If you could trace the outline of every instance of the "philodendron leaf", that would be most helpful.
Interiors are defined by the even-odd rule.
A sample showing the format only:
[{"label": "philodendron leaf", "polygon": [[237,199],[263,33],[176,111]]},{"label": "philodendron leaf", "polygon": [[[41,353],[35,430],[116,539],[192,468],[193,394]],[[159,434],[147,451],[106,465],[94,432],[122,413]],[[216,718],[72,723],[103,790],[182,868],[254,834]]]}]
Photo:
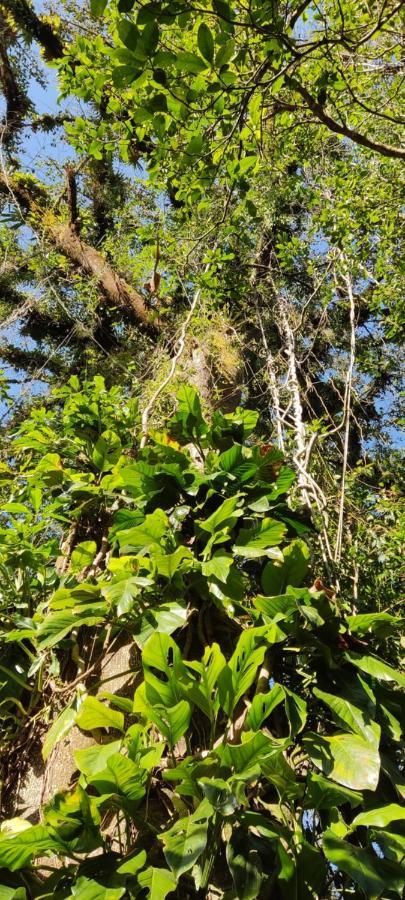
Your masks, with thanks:
[{"label": "philodendron leaf", "polygon": [[342,871],[361,888],[368,900],[376,900],[386,892],[392,891],[401,897],[405,880],[403,868],[391,861],[379,859],[371,848],[361,848],[339,838],[331,831],[326,831],[323,838],[323,850],[327,858],[338,870]]},{"label": "philodendron leaf", "polygon": [[40,824],[27,827],[16,833],[9,833],[4,830],[4,822],[0,836],[0,868],[5,868],[11,871],[16,871],[26,866],[33,858],[41,856],[49,850],[59,851],[63,850],[67,851],[63,842],[58,840],[55,836],[51,836],[48,830],[45,826]]},{"label": "philodendron leaf", "polygon": [[192,867],[197,861],[205,849],[207,842],[208,822],[207,818],[198,819],[198,809],[194,815],[179,819],[171,829],[160,836],[164,846],[164,854],[167,862],[177,878]]},{"label": "philodendron leaf", "polygon": [[76,723],[78,727],[85,731],[90,731],[97,728],[113,728],[123,732],[124,728],[124,717],[123,713],[112,709],[101,702],[94,697],[89,696],[84,699],[76,718]]},{"label": "philodendron leaf", "polygon": [[233,831],[226,848],[226,856],[229,868],[231,872],[238,900],[255,900],[259,896],[264,877],[261,858],[256,847],[265,842],[256,837],[249,831],[238,825]]},{"label": "philodendron leaf", "polygon": [[148,900],[165,900],[168,894],[172,892],[176,889],[176,878],[169,870],[155,867],[148,867],[146,870],[139,873],[137,879],[140,886],[148,889]]},{"label": "philodendron leaf", "polygon": [[258,558],[266,556],[276,559],[282,562],[283,558],[281,551],[275,549],[277,545],[281,543],[286,533],[286,526],[272,518],[265,518],[257,524],[249,528],[242,528],[239,532],[237,539],[232,549],[235,554],[247,558]]},{"label": "philodendron leaf", "polygon": [[405,674],[389,666],[382,660],[371,655],[361,656],[359,654],[350,652],[345,654],[346,658],[355,666],[365,673],[380,681],[393,681],[397,683],[402,687],[405,687]]},{"label": "philodendron leaf", "polygon": [[154,706],[149,707],[148,711],[149,717],[159,729],[164,738],[168,741],[170,748],[173,748],[175,745],[186,732],[190,722],[191,716],[191,706],[186,700],[182,700],[172,707],[159,708]]},{"label": "philodendron leaf", "polygon": [[95,541],[85,541],[76,545],[72,553],[70,561],[70,572],[80,572],[85,568],[91,565],[97,550],[97,546]]},{"label": "philodendron leaf", "polygon": [[110,470],[118,460],[121,454],[122,448],[120,439],[116,433],[111,430],[106,430],[101,435],[95,445],[92,454],[92,461],[94,465],[99,471],[104,472]]},{"label": "philodendron leaf", "polygon": [[352,731],[363,737],[368,741],[378,747],[380,739],[381,730],[378,724],[367,719],[362,710],[348,699],[343,697],[325,692],[315,687],[312,693],[330,708],[335,719],[339,725],[347,726]]},{"label": "philodendron leaf", "polygon": [[385,828],[392,822],[396,821],[401,822],[405,822],[405,811],[404,807],[397,804],[393,803],[378,808],[359,813],[353,821],[350,827],[350,831],[360,826],[364,826],[376,828]]},{"label": "philodendron leaf", "polygon": [[263,571],[261,581],[263,591],[267,595],[275,596],[283,594],[288,585],[296,587],[300,586],[306,575],[309,568],[310,554],[309,549],[304,541],[297,539],[292,542],[288,547],[283,550],[283,560],[281,563],[270,561],[267,563]]},{"label": "philodendron leaf", "polygon": [[126,892],[125,886],[119,887],[107,887],[92,879],[82,876],[80,876],[72,887],[72,893],[70,896],[76,900],[119,900]]},{"label": "philodendron leaf", "polygon": [[46,735],[42,748],[42,756],[45,761],[58,742],[69,733],[75,722],[77,714],[77,710],[70,706],[61,712],[53,722],[49,730]]},{"label": "philodendron leaf", "polygon": [[376,745],[355,734],[336,734],[331,737],[327,737],[312,733],[303,736],[303,743],[306,750],[313,763],[328,777],[339,783],[353,790],[375,790],[378,784],[380,769],[380,757]]}]

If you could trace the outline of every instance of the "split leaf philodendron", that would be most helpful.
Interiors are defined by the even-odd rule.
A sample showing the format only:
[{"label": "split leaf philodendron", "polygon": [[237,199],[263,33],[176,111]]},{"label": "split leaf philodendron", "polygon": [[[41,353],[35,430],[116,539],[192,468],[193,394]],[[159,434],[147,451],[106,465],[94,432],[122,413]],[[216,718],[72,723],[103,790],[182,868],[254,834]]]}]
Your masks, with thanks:
[{"label": "split leaf philodendron", "polygon": [[[73,728],[93,737],[93,743],[74,752],[74,781],[45,804],[35,825],[20,816],[2,822],[0,833],[0,896],[5,898],[56,897],[92,898],[239,897],[325,898],[330,875],[339,871],[341,890],[371,897],[401,896],[404,843],[398,759],[402,675],[380,658],[383,643],[401,622],[392,614],[355,615],[333,592],[318,585],[311,569],[311,532],[301,516],[291,470],[262,436],[255,416],[244,409],[204,421],[197,395],[189,386],[180,392],[177,413],[141,449],[139,409],[99,379],[55,391],[52,404],[36,410],[17,428],[5,482],[10,500],[2,505],[1,564],[6,615],[2,625],[2,719],[12,739],[35,716],[41,730],[43,758],[49,761]],[[114,694],[97,667],[104,654],[125,643],[137,650],[125,692]],[[208,60],[213,45],[204,29],[198,38]],[[91,634],[92,650],[84,671],[81,656]],[[42,438],[45,434],[51,462],[44,467]],[[49,869],[45,857],[59,858],[57,867]]]}]

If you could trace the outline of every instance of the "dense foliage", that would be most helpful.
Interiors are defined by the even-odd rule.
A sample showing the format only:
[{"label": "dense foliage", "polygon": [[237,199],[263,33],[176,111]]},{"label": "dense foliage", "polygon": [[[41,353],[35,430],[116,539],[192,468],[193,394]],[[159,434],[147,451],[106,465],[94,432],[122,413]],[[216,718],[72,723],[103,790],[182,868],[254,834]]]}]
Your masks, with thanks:
[{"label": "dense foliage", "polygon": [[[400,734],[400,701],[396,686],[405,680],[377,654],[401,622],[389,613],[354,614],[316,579],[312,588],[299,586],[308,579],[310,552],[300,534],[308,530],[288,499],[295,475],[275,448],[253,437],[258,415],[242,408],[226,416],[217,412],[208,426],[193,388],[181,389],[176,415],[139,451],[139,420],[136,404],[122,402],[100,377],[81,386],[75,378],[55,395],[51,410],[40,408],[20,426],[14,440],[14,464],[2,472],[12,499],[3,505],[2,554],[5,605],[3,714],[11,737],[17,721],[34,715],[43,696],[51,723],[41,750],[46,759],[74,724],[98,737],[96,743],[75,753],[78,785],[47,802],[38,825],[17,817],[2,824],[0,854],[6,896],[47,896],[91,898],[137,896],[147,887],[150,897],[162,898],[177,888],[179,896],[204,896],[209,885],[242,898],[273,896],[323,897],[329,883],[345,888],[354,882],[369,897],[400,893],[403,846],[397,792],[401,777],[395,762]],[[97,674],[97,659],[123,631],[140,648],[143,677],[129,695],[112,695]],[[82,653],[91,632],[93,649],[87,660],[88,670],[67,683],[56,704],[53,689]],[[48,851],[67,861],[47,878],[25,868]],[[59,560],[58,532],[69,530],[69,547]],[[18,654],[18,677],[6,656]],[[28,709],[19,700],[29,690]]]},{"label": "dense foliage", "polygon": [[404,847],[401,636],[401,575],[404,511],[399,448],[403,273],[401,266],[402,8],[400,3],[296,0],[106,0],[43,2],[0,0],[0,313],[1,317],[0,566],[0,711],[2,788],[0,810],[0,898],[189,898],[333,900],[346,897],[392,900],[401,895]]}]

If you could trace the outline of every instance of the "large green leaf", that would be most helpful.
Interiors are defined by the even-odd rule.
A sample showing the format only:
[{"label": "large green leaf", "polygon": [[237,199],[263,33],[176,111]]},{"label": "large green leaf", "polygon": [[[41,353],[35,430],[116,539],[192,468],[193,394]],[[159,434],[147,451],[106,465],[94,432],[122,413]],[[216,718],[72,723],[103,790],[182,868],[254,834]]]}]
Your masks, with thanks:
[{"label": "large green leaf", "polygon": [[380,860],[370,848],[361,848],[339,838],[331,831],[326,831],[323,838],[323,850],[328,860],[341,871],[348,875],[363,891],[368,900],[375,900],[389,890],[401,896],[405,880],[403,869],[395,863],[387,860]]},{"label": "large green leaf", "polygon": [[92,461],[95,467],[102,472],[110,470],[118,460],[122,451],[122,446],[119,436],[111,430],[106,430],[101,435],[95,445],[92,454]]},{"label": "large green leaf", "polygon": [[206,24],[204,22],[199,26],[197,38],[198,47],[201,54],[208,62],[212,63],[214,58],[214,39],[212,33]]},{"label": "large green leaf", "polygon": [[265,556],[271,557],[282,561],[283,557],[280,551],[274,549],[277,545],[281,543],[286,533],[286,526],[282,523],[278,522],[271,518],[265,518],[257,524],[249,528],[242,528],[239,532],[237,539],[233,548],[233,552],[237,555],[243,556],[246,558],[259,558]]},{"label": "large green leaf", "polygon": [[304,541],[297,539],[291,543],[288,547],[283,550],[283,562],[279,563],[271,561],[267,563],[263,571],[261,580],[262,588],[265,594],[274,596],[283,594],[288,585],[295,586],[300,586],[308,571],[310,556],[309,548]]},{"label": "large green leaf", "polygon": [[231,716],[235,707],[240,699],[250,687],[255,678],[258,666],[263,662],[266,649],[263,641],[260,646],[255,629],[249,629],[242,633],[235,650],[231,657],[227,666],[221,672],[218,679],[220,704],[227,714]]},{"label": "large green leaf", "polygon": [[355,666],[365,673],[373,677],[378,680],[385,681],[393,681],[397,683],[402,687],[405,687],[405,674],[391,667],[382,660],[374,656],[369,655],[364,656],[351,652],[346,654],[347,659]]},{"label": "large green leaf", "polygon": [[329,737],[309,733],[303,736],[304,746],[314,764],[327,776],[341,784],[354,790],[375,790],[378,784],[380,769],[380,757],[375,743],[371,743],[356,734],[339,734]]},{"label": "large green leaf", "polygon": [[176,601],[161,604],[154,608],[150,608],[145,611],[139,620],[134,626],[133,636],[136,643],[142,648],[154,633],[158,632],[170,635],[178,629],[183,627],[187,619],[187,608]]},{"label": "large green leaf", "polygon": [[164,854],[167,862],[177,878],[192,867],[197,861],[205,849],[207,843],[208,819],[204,817],[199,818],[198,809],[193,815],[179,819],[171,829],[163,833],[160,837],[163,843]]},{"label": "large green leaf", "polygon": [[264,876],[261,858],[258,852],[258,845],[267,843],[268,851],[268,843],[255,837],[252,832],[240,826],[235,826],[232,831],[231,837],[226,846],[226,856],[228,865],[231,872],[238,900],[257,900],[264,880]]},{"label": "large green leaf", "polygon": [[95,744],[89,747],[74,752],[74,760],[79,771],[87,776],[90,776],[104,770],[110,756],[119,752],[121,748],[122,741],[115,741],[107,744]]},{"label": "large green leaf", "polygon": [[148,900],[165,900],[168,894],[176,890],[176,879],[170,871],[165,869],[153,867],[148,867],[147,869],[139,873],[137,878],[139,885],[143,888],[149,889]]},{"label": "large green leaf", "polygon": [[347,616],[346,619],[350,632],[361,636],[370,633],[374,634],[378,637],[384,638],[403,626],[403,619],[392,615],[386,612],[374,612]]},{"label": "large green leaf", "polygon": [[78,900],[119,900],[125,893],[125,886],[119,887],[107,887],[92,879],[82,876],[77,879],[75,884],[72,888],[72,892],[70,896]]},{"label": "large green leaf", "polygon": [[34,857],[38,857],[50,850],[59,851],[63,850],[65,845],[54,836],[51,836],[47,828],[43,825],[34,825],[14,834],[0,833],[0,868],[3,867],[11,871],[15,871],[25,867]]},{"label": "large green leaf", "polygon": [[393,803],[384,806],[366,811],[358,814],[351,824],[351,829],[363,826],[378,828],[385,828],[391,823],[396,821],[401,822],[405,822],[405,811],[404,807],[397,804]]},{"label": "large green leaf", "polygon": [[149,706],[148,713],[150,719],[159,729],[164,738],[166,739],[171,749],[180,739],[185,734],[190,723],[191,715],[191,708],[189,703],[185,700],[181,700],[176,705],[169,707],[165,707]]},{"label": "large green leaf", "polygon": [[361,709],[345,697],[332,694],[323,691],[318,688],[314,688],[312,693],[330,708],[335,719],[338,725],[346,726],[352,731],[363,737],[368,741],[378,747],[380,739],[381,730],[379,725],[371,721]]},{"label": "large green leaf", "polygon": [[98,728],[113,728],[123,732],[124,729],[124,717],[123,713],[112,709],[101,702],[96,698],[88,695],[83,702],[76,717],[76,723],[83,731],[89,731]]},{"label": "large green leaf", "polygon": [[349,802],[352,807],[360,806],[364,797],[360,791],[354,791],[339,785],[321,775],[314,772],[309,772],[308,776],[304,802],[304,807],[308,809],[330,809]]},{"label": "large green leaf", "polygon": [[61,712],[53,722],[44,740],[42,748],[42,756],[45,762],[53,749],[60,740],[67,735],[75,723],[77,712],[73,707],[69,706]]}]

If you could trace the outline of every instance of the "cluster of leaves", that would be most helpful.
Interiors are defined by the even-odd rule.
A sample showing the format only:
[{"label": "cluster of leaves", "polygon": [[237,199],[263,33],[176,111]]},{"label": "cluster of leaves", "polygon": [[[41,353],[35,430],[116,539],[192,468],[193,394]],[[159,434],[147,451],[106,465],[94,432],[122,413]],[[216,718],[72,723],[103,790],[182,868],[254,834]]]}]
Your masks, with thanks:
[{"label": "cluster of leaves", "polygon": [[[45,805],[38,825],[17,817],[4,821],[0,831],[0,895],[5,898],[72,897],[88,900],[176,896],[275,897],[326,898],[332,891],[371,898],[401,895],[404,844],[398,752],[401,729],[399,686],[405,678],[373,651],[375,637],[380,643],[401,624],[389,613],[353,614],[316,580],[313,588],[300,587],[308,574],[311,553],[300,535],[308,530],[288,498],[294,475],[275,448],[254,437],[258,414],[241,408],[230,414],[214,413],[211,423],[204,421],[198,396],[190,386],[180,389],[177,410],[164,432],[151,434],[148,444],[140,450],[138,406],[98,378],[81,386],[75,378],[20,426],[2,468],[2,481],[11,498],[2,506],[1,555],[4,620],[1,641],[14,652],[2,669],[2,710],[11,728],[47,703],[51,684],[69,688],[66,665],[76,662],[88,629],[103,652],[122,631],[140,648],[143,678],[134,672],[134,694],[114,695],[81,673],[72,683],[69,702],[54,718],[42,744],[45,758],[73,726],[93,734],[96,743],[75,753],[77,782]],[[59,867],[48,873],[39,860],[48,854],[59,857]]]}]

